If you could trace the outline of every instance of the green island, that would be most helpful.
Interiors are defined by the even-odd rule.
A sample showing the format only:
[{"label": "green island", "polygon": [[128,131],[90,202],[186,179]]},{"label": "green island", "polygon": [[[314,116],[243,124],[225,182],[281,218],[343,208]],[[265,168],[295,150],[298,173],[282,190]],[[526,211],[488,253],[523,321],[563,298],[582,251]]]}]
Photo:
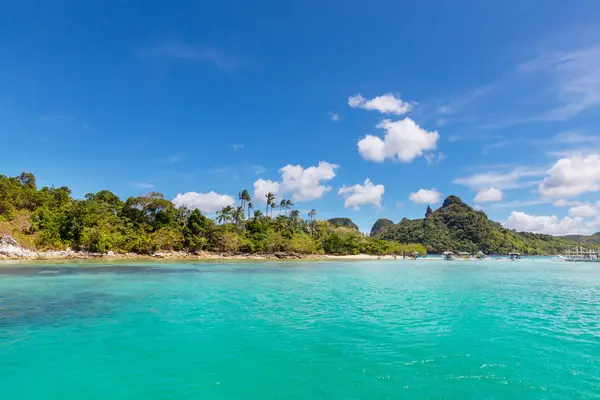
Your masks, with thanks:
[{"label": "green island", "polygon": [[396,224],[387,219],[380,219],[374,225],[369,236],[363,235],[349,218],[335,218],[325,221],[317,219],[317,211],[313,209],[303,219],[290,199],[276,200],[272,193],[267,194],[264,212],[255,208],[248,190],[242,190],[238,196],[240,205],[223,207],[212,220],[197,210],[177,207],[160,193],[155,192],[123,200],[108,190],[87,194],[84,199],[73,199],[69,187],[37,187],[34,174],[25,172],[15,177],[0,176],[0,235],[11,235],[21,247],[38,251],[70,249],[89,253],[132,253],[146,255],[161,251],[208,252],[234,254],[264,254],[280,252],[290,252],[302,255],[398,255],[436,253],[450,250],[474,253],[482,251],[488,254],[506,254],[513,251],[531,255],[562,253],[572,244],[568,239],[542,234],[512,231],[489,219],[484,212],[475,210],[455,196],[447,197],[440,208],[434,211],[428,206],[424,218],[411,220],[405,218]]}]

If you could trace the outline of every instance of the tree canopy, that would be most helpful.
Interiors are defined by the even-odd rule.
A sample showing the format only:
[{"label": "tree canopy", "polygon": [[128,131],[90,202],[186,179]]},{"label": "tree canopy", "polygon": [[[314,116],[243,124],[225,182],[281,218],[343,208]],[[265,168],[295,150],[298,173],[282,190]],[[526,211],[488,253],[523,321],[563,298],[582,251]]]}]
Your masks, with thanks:
[{"label": "tree canopy", "polygon": [[[0,234],[8,234],[19,238],[20,242],[40,250],[71,248],[75,250],[105,253],[109,251],[148,254],[161,250],[198,252],[203,251],[227,253],[267,253],[287,251],[305,254],[400,254],[425,250],[422,245],[402,244],[366,237],[358,231],[358,227],[347,218],[334,219],[334,223],[316,220],[317,210],[311,209],[304,220],[290,199],[281,199],[276,202],[275,196],[272,192],[265,196],[265,213],[253,209],[252,198],[247,190],[239,191],[239,206],[226,206],[217,212],[214,220],[204,215],[200,211],[177,207],[160,193],[154,192],[122,200],[112,192],[105,190],[85,195],[83,199],[74,199],[67,187],[44,187],[38,190],[34,174],[24,173],[16,177],[0,176]],[[270,216],[278,209],[278,215]]]}]

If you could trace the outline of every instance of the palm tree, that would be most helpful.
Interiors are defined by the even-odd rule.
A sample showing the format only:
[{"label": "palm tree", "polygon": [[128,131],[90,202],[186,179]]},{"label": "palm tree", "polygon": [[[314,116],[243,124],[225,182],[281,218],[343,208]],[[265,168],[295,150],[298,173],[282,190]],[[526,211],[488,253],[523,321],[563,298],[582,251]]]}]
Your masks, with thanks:
[{"label": "palm tree", "polygon": [[248,220],[250,218],[250,214],[251,210],[253,210],[254,209],[253,204],[250,200],[247,205],[248,216]]},{"label": "palm tree", "polygon": [[314,219],[317,213],[315,209],[314,208],[308,213],[309,219],[310,217],[311,232],[314,236]]},{"label": "palm tree", "polygon": [[238,206],[233,214],[232,213],[232,218],[239,227],[242,223],[244,219],[244,209],[240,206]]},{"label": "palm tree", "polygon": [[221,210],[217,212],[216,217],[217,222],[221,223],[227,223],[231,219],[234,209],[230,206],[226,206],[221,209]]},{"label": "palm tree", "polygon": [[276,206],[276,201],[274,196],[273,199],[271,201],[270,207],[271,211],[271,215],[270,216],[272,217],[273,208],[277,207]]},{"label": "palm tree", "polygon": [[280,204],[279,202],[280,216],[283,212],[283,209],[285,209],[286,205],[287,204],[285,199],[281,199]]},{"label": "palm tree", "polygon": [[240,201],[240,205],[244,211],[246,206],[251,200],[251,198],[249,192],[245,189],[241,191],[243,192],[238,193],[238,198]]},{"label": "palm tree", "polygon": [[272,213],[272,208],[275,207],[275,195],[271,192],[269,192],[265,195],[266,199],[266,210],[265,214],[268,215],[268,212],[270,206],[271,208],[271,215]]},{"label": "palm tree", "polygon": [[254,219],[255,221],[262,217],[262,212],[259,210],[255,210],[254,213]]},{"label": "palm tree", "polygon": [[290,210],[294,205],[292,201],[288,199],[287,201],[286,199],[286,203],[285,206],[286,210]]},{"label": "palm tree", "polygon": [[291,221],[293,226],[296,227],[299,219],[300,212],[297,210],[292,210],[290,216]]}]

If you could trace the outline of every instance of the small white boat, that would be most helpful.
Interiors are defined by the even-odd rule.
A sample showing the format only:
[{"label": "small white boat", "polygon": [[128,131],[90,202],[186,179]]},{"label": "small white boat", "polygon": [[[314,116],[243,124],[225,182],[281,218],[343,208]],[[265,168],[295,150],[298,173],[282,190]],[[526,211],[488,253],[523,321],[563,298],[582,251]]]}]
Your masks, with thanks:
[{"label": "small white boat", "polygon": [[453,252],[449,251],[445,251],[447,252],[443,252],[442,255],[444,260],[451,261],[456,259],[456,256]]}]

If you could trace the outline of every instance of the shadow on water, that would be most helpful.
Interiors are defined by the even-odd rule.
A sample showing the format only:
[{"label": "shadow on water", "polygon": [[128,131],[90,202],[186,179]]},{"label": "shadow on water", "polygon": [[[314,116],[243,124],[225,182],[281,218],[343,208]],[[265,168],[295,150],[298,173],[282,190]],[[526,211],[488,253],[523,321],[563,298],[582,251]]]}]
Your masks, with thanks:
[{"label": "shadow on water", "polygon": [[4,266],[0,267],[0,276],[33,276],[40,277],[44,276],[48,277],[70,275],[101,274],[203,274],[212,273],[253,274],[279,272],[290,271],[292,268],[275,265],[267,267],[263,266],[250,266],[224,267],[221,265],[207,266],[206,264],[187,264],[184,266],[156,266],[134,265],[81,265],[63,266],[59,265],[53,266],[22,265]]},{"label": "shadow on water", "polygon": [[124,301],[124,297],[100,292],[80,292],[66,298],[62,295],[49,295],[37,296],[29,294],[16,294],[8,296],[0,296],[0,327],[31,326],[60,326],[68,320],[84,318],[91,318],[111,315],[118,304]]}]

